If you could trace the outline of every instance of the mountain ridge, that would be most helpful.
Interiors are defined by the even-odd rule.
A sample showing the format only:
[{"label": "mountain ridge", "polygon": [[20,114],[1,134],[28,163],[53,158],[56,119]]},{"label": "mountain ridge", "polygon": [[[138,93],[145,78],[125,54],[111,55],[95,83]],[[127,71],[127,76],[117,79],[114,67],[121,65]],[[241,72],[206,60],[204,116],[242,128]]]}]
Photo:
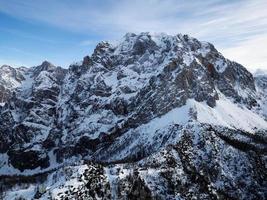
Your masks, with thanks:
[{"label": "mountain ridge", "polygon": [[[65,197],[60,192],[57,184],[61,184],[67,194],[74,192],[72,198],[81,198],[132,199],[143,196],[153,199],[176,198],[186,199],[197,198],[217,199],[224,198],[250,199],[257,198],[262,199],[266,196],[265,167],[267,118],[266,109],[266,77],[255,77],[241,65],[224,58],[213,45],[182,34],[175,35],[142,33],[138,34],[127,33],[117,45],[112,45],[107,42],[102,42],[97,45],[91,56],[86,56],[81,63],[72,64],[68,69],[57,67],[46,61],[36,67],[25,69],[22,74],[23,79],[6,99],[5,105],[0,106],[0,150],[1,154],[0,173],[3,177],[16,175],[30,176],[40,173],[47,173],[48,179],[42,182],[48,190],[39,192],[39,182],[28,188],[31,195],[39,195],[44,199],[51,197],[58,199]],[[77,181],[80,175],[96,181],[96,185],[89,184],[86,180],[73,186],[82,189],[80,194],[71,190],[67,180]],[[63,169],[70,170],[72,175],[64,174],[65,182],[58,179],[52,183],[47,180],[61,173]],[[6,190],[5,199],[12,198],[12,190]],[[155,155],[164,154],[164,159],[157,161]],[[89,190],[97,186],[99,190]],[[156,188],[157,183],[163,188]],[[91,187],[83,186],[85,182]],[[98,175],[94,170],[101,171]],[[210,169],[215,169],[216,173]],[[88,170],[93,172],[88,174]]]}]

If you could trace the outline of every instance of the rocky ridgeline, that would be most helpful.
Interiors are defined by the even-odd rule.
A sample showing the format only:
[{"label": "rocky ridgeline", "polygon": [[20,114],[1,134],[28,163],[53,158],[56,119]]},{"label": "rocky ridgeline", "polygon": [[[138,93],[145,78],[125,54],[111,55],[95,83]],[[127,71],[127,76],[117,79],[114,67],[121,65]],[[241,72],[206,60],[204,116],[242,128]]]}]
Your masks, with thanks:
[{"label": "rocky ridgeline", "polygon": [[[136,34],[128,33],[116,46],[103,41],[97,45],[92,55],[84,58],[83,62],[71,65],[68,70],[57,67],[45,61],[40,66],[15,69],[6,65],[0,68],[0,96],[2,104],[0,108],[0,174],[7,176],[16,175],[38,176],[37,173],[47,173],[47,179],[38,183],[29,193],[41,198],[70,199],[102,198],[107,199],[196,199],[266,199],[266,152],[267,148],[266,95],[266,76],[255,77],[242,66],[223,57],[212,44],[199,41],[186,35],[169,36],[164,34],[154,35],[147,33]],[[234,112],[226,116],[218,116],[218,102],[228,101],[232,107],[253,116],[245,121],[239,121]],[[69,176],[65,169],[76,170],[75,175],[68,177],[68,181],[74,181],[79,189],[72,188],[59,178],[52,183],[49,179],[60,174],[65,177]],[[90,169],[97,165],[100,171],[87,173],[89,182],[77,177],[83,174],[84,165],[80,164],[80,160],[94,161],[86,165]],[[4,196],[12,198],[13,192],[7,192]],[[228,124],[224,124],[224,118],[232,122]],[[58,193],[59,187],[64,188],[64,192]],[[214,118],[219,119],[217,124],[213,122]],[[261,122],[255,124],[250,119]],[[3,183],[7,185],[10,180]]]}]

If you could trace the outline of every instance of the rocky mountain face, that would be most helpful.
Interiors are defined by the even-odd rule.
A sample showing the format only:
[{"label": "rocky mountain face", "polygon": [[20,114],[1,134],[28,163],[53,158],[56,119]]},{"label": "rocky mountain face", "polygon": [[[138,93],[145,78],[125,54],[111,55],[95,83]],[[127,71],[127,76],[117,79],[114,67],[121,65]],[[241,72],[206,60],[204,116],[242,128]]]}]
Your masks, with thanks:
[{"label": "rocky mountain face", "polygon": [[6,102],[8,101],[11,96],[13,91],[19,86],[24,79],[23,75],[21,74],[27,69],[22,67],[20,68],[11,68],[13,67],[6,65],[4,65],[0,67],[0,104],[2,105]]},{"label": "rocky mountain face", "polygon": [[258,102],[262,105],[260,105],[260,109],[258,109],[258,113],[259,111],[267,120],[267,71],[258,70],[254,75],[255,79],[255,81],[258,93],[259,93],[259,98]]},{"label": "rocky mountain face", "polygon": [[0,93],[1,97],[0,116],[0,182],[3,199],[32,199],[36,198],[45,199],[267,199],[267,193],[267,155],[267,92],[267,75],[253,75],[242,66],[223,57],[212,44],[199,41],[186,35],[178,35],[172,36],[164,34],[153,35],[149,33],[133,34],[128,32],[117,45],[106,42],[99,43],[91,56],[86,56],[81,63],[73,64],[67,70],[53,65],[46,61],[37,67],[16,69],[6,66],[0,67]]}]

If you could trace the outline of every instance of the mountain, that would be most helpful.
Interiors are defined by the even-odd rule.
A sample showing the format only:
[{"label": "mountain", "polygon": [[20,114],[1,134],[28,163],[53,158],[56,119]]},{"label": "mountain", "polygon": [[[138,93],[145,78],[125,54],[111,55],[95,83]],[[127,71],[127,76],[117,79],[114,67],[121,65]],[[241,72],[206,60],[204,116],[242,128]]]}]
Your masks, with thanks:
[{"label": "mountain", "polygon": [[27,69],[22,67],[20,68],[11,68],[13,67],[6,65],[4,65],[0,67],[0,105],[4,105],[4,104],[10,97],[13,91],[19,86],[24,79],[23,74],[23,72]]},{"label": "mountain", "polygon": [[[241,65],[225,58],[217,51],[213,45],[182,34],[174,35],[142,33],[138,34],[127,33],[117,45],[102,42],[97,45],[92,55],[84,57],[82,62],[71,65],[67,70],[53,65],[46,61],[39,66],[30,68],[16,69],[9,67],[12,73],[6,73],[3,66],[0,71],[1,79],[6,80],[1,86],[13,91],[2,100],[4,104],[0,109],[0,180],[3,199],[35,199],[214,199],[267,199],[267,172],[266,168],[267,132],[266,92],[267,76],[254,76]],[[22,74],[18,80],[16,73]]]},{"label": "mountain", "polygon": [[258,109],[258,110],[267,120],[267,71],[261,70],[257,70],[255,74],[254,75],[255,82],[259,96],[258,103],[259,101],[260,107]]}]

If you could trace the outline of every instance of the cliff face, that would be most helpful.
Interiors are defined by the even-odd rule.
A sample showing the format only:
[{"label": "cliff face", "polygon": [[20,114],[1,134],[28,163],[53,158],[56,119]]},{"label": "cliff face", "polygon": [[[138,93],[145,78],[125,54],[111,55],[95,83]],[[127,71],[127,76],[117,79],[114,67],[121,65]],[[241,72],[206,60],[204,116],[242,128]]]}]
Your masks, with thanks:
[{"label": "cliff face", "polygon": [[[28,195],[38,195],[42,198],[62,198],[66,196],[75,199],[95,198],[118,199],[188,199],[197,198],[218,199],[222,198],[239,199],[264,199],[266,195],[266,149],[267,135],[265,77],[255,77],[239,64],[225,59],[211,44],[199,41],[186,35],[171,36],[163,34],[153,35],[149,33],[129,34],[125,35],[117,45],[112,45],[106,42],[99,43],[91,56],[86,56],[82,63],[72,65],[66,70],[46,62],[39,66],[26,69],[18,69],[0,70],[1,80],[18,81],[9,88],[6,82],[0,81],[0,86],[13,92],[3,98],[0,108],[0,173],[7,176],[18,175],[25,175],[32,178],[36,186],[28,187]],[[4,186],[5,198],[13,198],[14,193]],[[43,181],[35,179],[37,173],[47,174]],[[8,185],[8,178],[3,181],[4,185]],[[76,182],[72,188],[68,182]],[[38,184],[45,188],[40,189]]]},{"label": "cliff face", "polygon": [[19,86],[24,79],[23,74],[23,72],[27,69],[22,67],[20,68],[11,68],[13,67],[6,65],[4,65],[0,67],[0,104],[3,105],[4,103],[8,101],[11,96],[13,91]]}]

